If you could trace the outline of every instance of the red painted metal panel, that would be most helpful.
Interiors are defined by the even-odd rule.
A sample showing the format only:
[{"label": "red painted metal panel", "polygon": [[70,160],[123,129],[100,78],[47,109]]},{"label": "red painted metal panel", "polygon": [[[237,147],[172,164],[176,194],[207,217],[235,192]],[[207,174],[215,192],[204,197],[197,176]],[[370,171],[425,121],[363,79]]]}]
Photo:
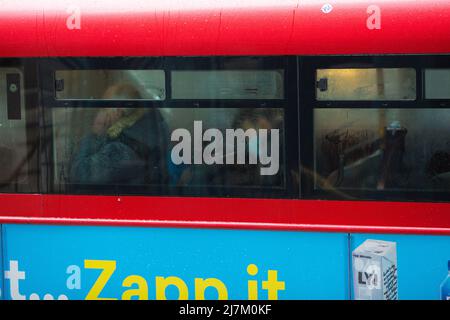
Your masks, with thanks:
[{"label": "red painted metal panel", "polygon": [[1,194],[0,203],[5,204],[0,213],[0,223],[28,223],[114,225],[204,227],[219,228],[272,229],[318,231],[438,234],[450,234],[450,203],[385,202],[373,201],[335,201],[263,199],[162,197],[126,196],[29,195]]},{"label": "red painted metal panel", "polygon": [[[337,0],[331,1],[307,0],[194,0],[190,1],[172,0],[99,0],[95,1],[81,0],[38,1],[34,0],[3,0],[0,10],[0,56],[6,57],[55,56],[125,56],[208,55],[365,54],[404,53],[450,53],[450,2],[446,0],[400,0],[396,1],[376,0]],[[368,8],[375,4],[380,10],[380,29],[369,30],[366,25],[373,12]],[[333,9],[326,14],[322,8],[327,2]],[[75,28],[78,20],[80,29]]]}]

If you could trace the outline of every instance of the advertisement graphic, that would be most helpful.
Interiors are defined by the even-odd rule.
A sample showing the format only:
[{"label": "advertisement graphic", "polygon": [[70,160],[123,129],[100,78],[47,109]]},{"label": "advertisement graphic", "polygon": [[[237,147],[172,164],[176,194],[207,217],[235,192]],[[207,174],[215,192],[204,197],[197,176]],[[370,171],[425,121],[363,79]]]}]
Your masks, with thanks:
[{"label": "advertisement graphic", "polygon": [[[386,260],[392,262],[391,269],[395,265],[397,269],[397,278],[398,300],[439,300],[444,291],[447,290],[448,282],[443,282],[446,274],[448,274],[447,266],[447,262],[450,258],[450,236],[412,235],[355,234],[350,234],[351,252],[353,252],[352,273],[353,284],[352,289],[352,299],[367,299],[367,297],[361,297],[361,292],[358,285],[358,274],[354,274],[361,268],[361,262],[355,262],[355,254],[361,254],[368,257],[372,255],[362,253],[361,249],[365,248],[369,245],[370,251],[382,251],[377,254],[378,257],[385,256]],[[380,268],[381,277],[387,277],[383,280],[389,282],[393,287],[395,283],[392,273],[386,273]],[[369,278],[369,285],[382,285],[372,278],[373,270],[377,268],[372,268],[362,280]],[[372,296],[373,299],[386,299],[386,297]],[[393,288],[389,287],[388,293],[394,293]],[[396,262],[393,253],[394,247],[396,250]],[[379,244],[387,247],[382,247],[378,250]],[[387,262],[387,267],[390,262]]]},{"label": "advertisement graphic", "polygon": [[450,300],[450,259],[448,262],[448,274],[441,286],[441,299],[444,300]]},{"label": "advertisement graphic", "polygon": [[354,250],[352,256],[354,292],[354,296],[356,300],[397,300],[398,296],[397,279],[397,263],[396,244],[392,242],[373,240],[369,239]]},{"label": "advertisement graphic", "polygon": [[271,231],[219,230],[164,228],[10,225],[3,225],[4,257],[4,299],[42,299],[47,300],[82,299],[191,299],[240,299],[244,300],[289,299],[349,299],[348,278],[348,234]]}]

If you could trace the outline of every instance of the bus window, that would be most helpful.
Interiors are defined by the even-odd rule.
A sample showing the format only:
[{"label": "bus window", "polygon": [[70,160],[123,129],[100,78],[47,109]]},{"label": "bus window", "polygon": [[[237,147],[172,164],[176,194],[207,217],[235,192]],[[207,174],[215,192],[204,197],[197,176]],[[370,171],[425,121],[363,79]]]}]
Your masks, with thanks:
[{"label": "bus window", "polygon": [[21,69],[17,68],[0,68],[0,168],[0,191],[5,192],[29,192],[36,191],[36,189],[31,189],[31,181],[30,177],[32,174],[37,184],[37,167],[31,168],[30,163],[33,156],[35,157],[37,153],[37,140],[33,150],[31,142],[27,140],[25,105],[24,82],[23,73]]},{"label": "bus window", "polygon": [[417,191],[450,191],[450,117],[450,110],[446,109],[324,109],[314,109],[314,131],[315,169],[317,173],[315,181],[316,189],[400,190]]},{"label": "bus window", "polygon": [[283,70],[244,70],[246,71],[224,70],[204,71],[197,70],[195,71],[172,71],[171,75],[172,87],[172,97],[175,99],[274,99],[284,99],[283,86]]},{"label": "bus window", "polygon": [[208,194],[209,187],[239,187],[276,188],[281,189],[285,187],[284,175],[285,171],[283,146],[284,132],[284,109],[272,108],[53,108],[54,145],[55,155],[55,183],[63,193],[65,186],[70,190],[74,190],[81,185],[118,187],[123,186],[153,186],[197,188],[199,194]]},{"label": "bus window", "polygon": [[391,100],[416,100],[416,73],[414,69],[410,68],[368,68],[366,69],[318,69],[316,75],[316,96],[317,100],[325,101],[332,100],[348,101]]},{"label": "bus window", "polygon": [[[56,70],[55,75],[56,99],[63,100],[159,100],[165,100],[165,75],[163,70]],[[136,94],[130,95],[126,88],[131,86],[137,89]],[[123,92],[119,92],[117,88],[118,84],[124,88]],[[111,95],[111,90],[114,90],[114,96]]]},{"label": "bus window", "polygon": [[450,99],[450,69],[425,69],[425,99]]}]

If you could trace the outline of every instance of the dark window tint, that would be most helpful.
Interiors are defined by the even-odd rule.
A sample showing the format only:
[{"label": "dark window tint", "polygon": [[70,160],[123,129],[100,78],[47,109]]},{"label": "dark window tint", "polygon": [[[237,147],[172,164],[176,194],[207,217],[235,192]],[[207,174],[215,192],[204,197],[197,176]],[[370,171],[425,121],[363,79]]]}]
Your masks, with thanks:
[{"label": "dark window tint", "polygon": [[284,99],[284,81],[283,70],[225,70],[203,71],[195,70],[197,71],[173,71],[171,74],[172,98],[177,99],[248,99]]},{"label": "dark window tint", "polygon": [[450,69],[425,69],[425,99],[450,99]]},{"label": "dark window tint", "polygon": [[165,75],[163,70],[56,70],[55,75],[56,99],[79,100],[164,100],[166,95],[165,84]]}]

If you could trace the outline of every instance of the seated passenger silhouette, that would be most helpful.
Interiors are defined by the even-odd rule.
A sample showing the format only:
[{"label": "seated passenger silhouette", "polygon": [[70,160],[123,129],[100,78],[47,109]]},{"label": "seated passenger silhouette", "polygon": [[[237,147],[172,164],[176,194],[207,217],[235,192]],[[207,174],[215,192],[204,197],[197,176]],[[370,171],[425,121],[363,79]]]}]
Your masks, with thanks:
[{"label": "seated passenger silhouette", "polygon": [[[70,171],[70,179],[72,184],[120,185],[167,184],[166,168],[168,132],[166,125],[158,110],[145,108],[108,108],[98,112],[92,125],[91,132],[82,139],[77,153],[72,161]],[[121,84],[110,87],[104,94],[104,99],[128,100],[141,99],[140,94],[133,86],[126,84]]]},{"label": "seated passenger silhouette", "polygon": [[[220,171],[216,173],[216,177],[213,178],[216,184],[221,184],[227,186],[253,186],[257,187],[266,186],[280,186],[282,182],[284,169],[283,166],[283,159],[279,159],[280,168],[277,174],[273,175],[261,175],[261,163],[253,164],[237,164],[224,166]],[[235,128],[240,128],[244,130],[254,129],[256,133],[260,129],[278,129],[282,130],[283,116],[279,109],[260,108],[262,109],[241,109],[235,118],[232,127]],[[246,160],[252,155],[257,160],[260,150],[260,142],[257,136],[252,136],[246,143]],[[271,146],[270,136],[269,134],[268,146]],[[283,146],[279,145],[279,150],[283,150]],[[283,137],[282,131],[279,136]]]}]

